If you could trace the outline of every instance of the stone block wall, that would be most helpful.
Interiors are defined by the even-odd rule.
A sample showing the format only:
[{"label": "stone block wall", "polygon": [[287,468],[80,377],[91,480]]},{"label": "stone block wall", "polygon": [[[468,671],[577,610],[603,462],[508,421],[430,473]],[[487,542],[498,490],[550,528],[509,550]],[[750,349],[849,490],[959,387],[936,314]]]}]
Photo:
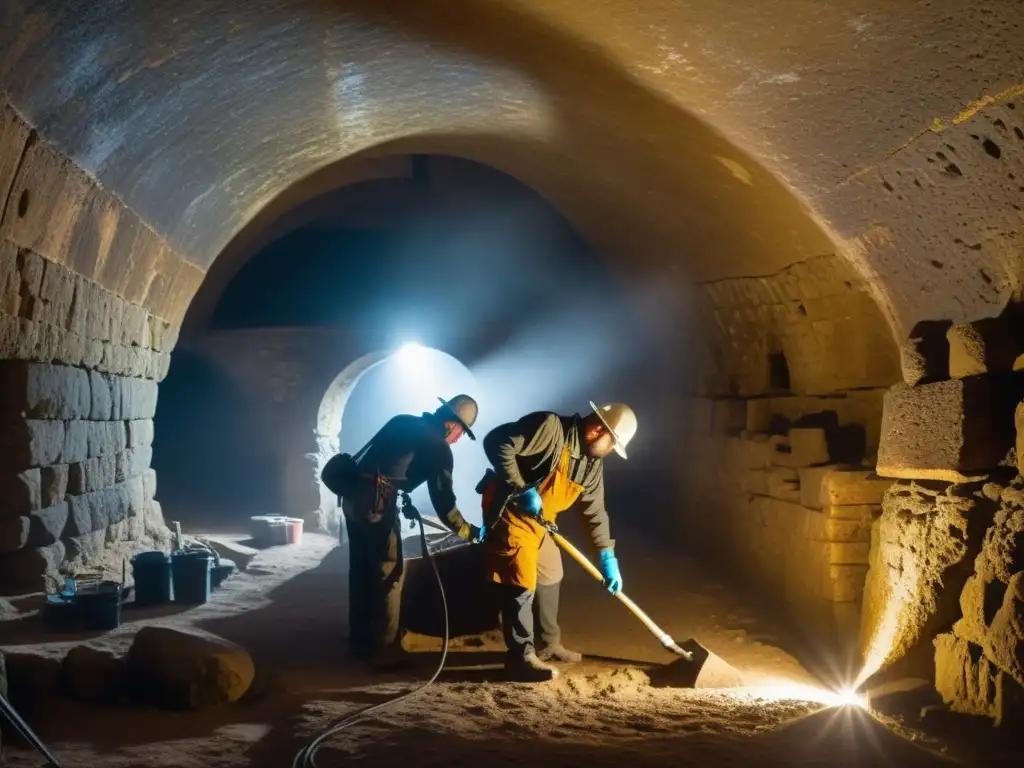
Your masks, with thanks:
[{"label": "stone block wall", "polygon": [[886,321],[869,292],[869,287],[846,260],[833,254],[800,262],[772,276],[717,281],[701,285],[706,299],[705,311],[713,320],[701,372],[695,385],[699,394],[753,396],[772,391],[785,391],[797,394],[827,394],[860,388],[887,387],[899,378],[899,354]]},{"label": "stone block wall", "polygon": [[[718,551],[721,560],[735,565],[735,575],[758,589],[777,605],[789,607],[790,616],[818,638],[851,647],[859,632],[860,606],[869,559],[872,522],[881,514],[881,500],[891,481],[880,479],[859,463],[839,463],[833,458],[846,452],[848,427],[860,427],[861,414],[869,416],[880,411],[881,390],[847,397],[813,398],[766,398],[746,400],[693,398],[687,401],[691,434],[682,457],[685,502],[692,512],[686,517],[687,535]],[[856,429],[861,454],[865,451],[864,429]]]},{"label": "stone block wall", "polygon": [[150,468],[157,383],[165,377],[183,313],[203,274],[184,260],[131,211],[44,140],[0,97],[0,522],[0,591],[42,589],[44,574],[86,568],[120,577],[124,555],[167,538]]},{"label": "stone block wall", "polygon": [[1024,384],[1019,361],[1024,352],[1018,309],[1011,307],[1000,316],[973,323],[922,322],[911,333],[902,353],[904,381],[886,395],[877,470],[881,474],[897,479],[883,502],[883,512],[876,528],[864,604],[863,639],[869,650],[866,674],[879,670],[933,676],[938,691],[953,710],[992,718],[996,723],[1024,721],[1024,596],[1024,481],[1019,473]]}]

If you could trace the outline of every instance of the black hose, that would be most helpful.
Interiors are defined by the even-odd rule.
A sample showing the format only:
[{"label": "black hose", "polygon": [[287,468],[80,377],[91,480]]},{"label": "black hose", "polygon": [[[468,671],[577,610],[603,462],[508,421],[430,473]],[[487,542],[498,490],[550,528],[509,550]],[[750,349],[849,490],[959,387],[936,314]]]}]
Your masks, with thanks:
[{"label": "black hose", "polygon": [[386,701],[364,707],[349,715],[323,731],[296,754],[291,768],[316,768],[315,756],[325,741],[346,728],[388,707],[394,706],[420,693],[436,681],[445,664],[449,645],[449,617],[445,594],[440,573],[427,545],[424,524],[418,512],[414,516],[419,523],[422,550],[433,570],[439,589],[443,609],[444,625],[443,647],[439,663],[432,676],[420,686]]}]

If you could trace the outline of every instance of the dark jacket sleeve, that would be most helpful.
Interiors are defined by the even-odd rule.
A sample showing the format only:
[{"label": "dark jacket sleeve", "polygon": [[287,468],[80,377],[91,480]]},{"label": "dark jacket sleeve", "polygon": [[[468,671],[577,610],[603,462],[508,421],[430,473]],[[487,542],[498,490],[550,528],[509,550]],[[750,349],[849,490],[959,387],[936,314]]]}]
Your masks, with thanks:
[{"label": "dark jacket sleeve", "polygon": [[438,452],[435,464],[436,470],[427,481],[429,496],[435,511],[440,520],[456,533],[464,536],[465,532],[462,527],[469,525],[458,509],[453,486],[453,455],[449,446],[444,445]]},{"label": "dark jacket sleeve", "polygon": [[614,548],[615,543],[610,534],[610,527],[609,518],[605,505],[605,494],[603,472],[603,462],[598,462],[597,467],[585,486],[575,506],[580,514],[585,528],[590,533],[592,544],[597,551],[608,548]]},{"label": "dark jacket sleeve", "polygon": [[556,414],[548,412],[534,412],[515,422],[508,423],[495,428],[484,438],[484,450],[498,477],[516,491],[522,491],[527,484],[520,471],[516,457],[541,454],[554,455],[560,450],[564,437],[560,420]]}]

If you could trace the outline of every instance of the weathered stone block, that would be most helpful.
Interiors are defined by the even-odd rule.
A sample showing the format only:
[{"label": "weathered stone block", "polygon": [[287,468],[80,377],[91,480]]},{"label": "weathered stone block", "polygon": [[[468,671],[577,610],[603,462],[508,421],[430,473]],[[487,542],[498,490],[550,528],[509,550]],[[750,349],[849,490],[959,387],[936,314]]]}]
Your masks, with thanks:
[{"label": "weathered stone block", "polygon": [[771,466],[775,449],[768,435],[759,434],[750,436],[743,441],[746,460],[747,469],[764,469]]},{"label": "weathered stone block", "polygon": [[825,430],[821,428],[793,428],[789,430],[787,444],[777,451],[773,459],[776,465],[796,468],[827,464],[829,460],[828,442]]},{"label": "weathered stone block", "polygon": [[798,472],[801,495],[801,505],[811,509],[821,509],[828,504],[824,501],[825,491],[823,484],[826,475],[838,468],[834,465],[813,467],[804,467],[798,468]]},{"label": "weathered stone block", "polygon": [[47,260],[40,292],[40,297],[45,305],[44,316],[44,322],[59,328],[68,329],[71,323],[71,314],[74,297],[75,285],[74,275],[62,266]]},{"label": "weathered stone block", "polygon": [[0,519],[15,516],[27,515],[31,511],[41,508],[42,503],[42,494],[40,469],[30,469],[20,472],[0,472]]},{"label": "weathered stone block", "polygon": [[[808,539],[815,541],[844,542],[853,543],[860,542],[869,543],[872,523],[872,517],[870,513],[853,519],[837,518],[825,512],[809,510],[807,517],[807,526],[805,534]],[[840,507],[835,509],[859,509],[854,507]],[[868,507],[860,509],[871,509]]]},{"label": "weathered stone block", "polygon": [[912,387],[949,378],[949,342],[945,336],[950,326],[949,322],[937,321],[924,321],[913,327],[901,351],[901,364],[903,372],[903,382]]},{"label": "weathered stone block", "polygon": [[100,458],[93,458],[80,462],[69,465],[68,493],[75,496],[79,496],[106,487],[101,482],[99,467]]},{"label": "weathered stone block", "polygon": [[59,462],[64,443],[64,423],[60,421],[47,421],[30,419],[16,422],[9,427],[0,431],[0,468],[16,470],[45,466]]},{"label": "weathered stone block", "polygon": [[862,627],[862,645],[878,665],[900,662],[905,665],[915,665],[916,675],[931,676],[929,667],[932,663],[931,642],[936,634],[951,626],[960,616],[958,600],[987,529],[994,517],[994,504],[959,486],[937,487],[931,484],[902,481],[895,484],[886,495],[873,543],[871,568],[864,599],[864,623]]},{"label": "weathered stone block", "polygon": [[152,445],[154,434],[154,425],[152,419],[141,419],[128,422],[128,447],[134,448]]},{"label": "weathered stone block", "polygon": [[20,311],[21,299],[21,281],[17,258],[17,247],[13,244],[0,238],[0,314],[6,314],[11,317],[17,317]]},{"label": "weathered stone block", "polygon": [[155,381],[140,379],[126,379],[121,380],[121,407],[120,418],[125,420],[152,419],[155,414],[157,402],[157,385]]},{"label": "weathered stone block", "polygon": [[770,495],[769,486],[769,470],[764,470],[755,469],[745,471],[743,475],[742,486],[743,493],[765,496]]},{"label": "weathered stone block", "polygon": [[93,370],[89,374],[91,401],[90,412],[88,418],[94,421],[107,421],[112,420],[112,410],[113,404],[110,386],[108,379],[97,371]]},{"label": "weathered stone block", "polygon": [[[31,132],[30,126],[9,106],[5,103],[0,108],[0,200],[8,202],[11,189],[22,157]],[[14,198],[12,202],[8,207],[16,208],[19,202],[18,198]],[[0,217],[5,216],[5,211],[0,207]]]},{"label": "weathered stone block", "polygon": [[49,507],[57,505],[63,502],[67,493],[68,475],[68,465],[59,464],[41,468],[40,473],[42,497],[41,503],[43,507]]},{"label": "weathered stone block", "polygon": [[52,545],[59,541],[66,527],[69,515],[69,507],[67,503],[63,503],[31,513],[30,526],[29,545],[38,547]]},{"label": "weathered stone block", "polygon": [[157,492],[157,474],[155,470],[150,468],[145,470],[142,474],[145,501],[149,502],[153,500]]},{"label": "weathered stone block", "polygon": [[1016,358],[1024,351],[1024,342],[1016,319],[1008,317],[984,319],[970,323],[952,325],[947,332],[949,347],[949,373],[951,377],[962,378],[989,373],[1012,373]]},{"label": "weathered stone block", "polygon": [[1018,684],[1024,685],[1024,584],[1024,572],[1018,572],[1011,576],[1003,595],[1002,605],[998,608],[989,628],[985,649],[987,654],[1001,671],[1008,673]]},{"label": "weathered stone block", "polygon": [[90,458],[116,454],[117,452],[125,450],[127,446],[127,440],[125,423],[121,421],[114,421],[110,422],[90,422],[88,426],[88,454]]},{"label": "weathered stone block", "polygon": [[0,520],[0,554],[11,552],[22,549],[28,544],[30,529],[30,518],[22,516]]},{"label": "weathered stone block", "polygon": [[766,398],[751,398],[746,401],[746,411],[745,428],[748,433],[768,433],[771,427],[772,415],[771,400]]},{"label": "weathered stone block", "polygon": [[0,369],[0,415],[11,417],[22,416],[33,419],[66,420],[87,417],[89,413],[88,376],[84,370],[58,365],[9,361],[3,363]]},{"label": "weathered stone block", "polygon": [[104,705],[118,702],[126,688],[125,663],[110,652],[96,649],[86,646],[76,646],[70,650],[64,658],[61,670],[61,680],[64,690],[74,699],[87,703]]},{"label": "weathered stone block", "polygon": [[[809,472],[805,477],[810,483],[807,494],[802,493],[802,503],[810,508],[823,509],[830,507],[876,505],[881,503],[886,492],[892,485],[892,480],[876,477],[872,472],[865,470],[849,470],[836,468],[831,471],[823,471],[820,476],[820,482],[815,485],[814,475]],[[812,490],[816,487],[819,493],[816,499]]]},{"label": "weathered stone block", "polygon": [[773,467],[767,471],[769,496],[792,503],[800,503],[799,476],[795,469],[783,467]]},{"label": "weathered stone block", "polygon": [[949,632],[935,637],[934,650],[936,689],[952,710],[960,713],[988,717],[1000,725],[1007,721],[1019,722],[1024,714],[1024,689],[1007,674],[998,669],[987,657],[980,647]]},{"label": "weathered stone block", "polygon": [[1013,415],[1020,398],[1018,385],[989,376],[933,383],[914,388],[896,385],[886,394],[877,469],[878,474],[895,478],[943,480],[949,482],[962,482],[983,475],[1001,462],[1015,443]]},{"label": "weathered stone block", "polygon": [[44,575],[55,576],[65,556],[65,546],[61,541],[47,547],[27,548],[0,558],[0,588],[17,590],[28,589],[42,591],[45,586]]},{"label": "weathered stone block", "polygon": [[85,460],[88,456],[90,426],[90,422],[78,420],[67,422],[65,427],[64,440],[61,455],[61,463],[68,464]]}]

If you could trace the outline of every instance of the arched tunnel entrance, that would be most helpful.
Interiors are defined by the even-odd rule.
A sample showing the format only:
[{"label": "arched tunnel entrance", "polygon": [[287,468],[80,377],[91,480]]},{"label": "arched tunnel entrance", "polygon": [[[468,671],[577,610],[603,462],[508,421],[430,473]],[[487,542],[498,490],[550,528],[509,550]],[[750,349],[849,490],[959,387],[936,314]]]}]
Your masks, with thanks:
[{"label": "arched tunnel entrance", "polygon": [[[629,462],[608,462],[607,499],[630,586],[651,605],[675,595],[691,617],[730,616],[672,626],[722,641],[740,624],[746,651],[772,622],[744,611],[761,606],[784,628],[762,644],[805,657],[790,632],[840,666],[842,683],[918,680],[912,727],[951,738],[966,714],[1001,724],[1020,722],[1024,689],[1019,593],[1022,516],[1019,432],[1024,341],[1019,331],[1023,73],[1015,8],[956,2],[885,8],[843,2],[736,5],[520,2],[278,1],[75,5],[23,0],[0,10],[0,592],[0,650],[12,659],[12,689],[23,703],[25,652],[64,656],[68,640],[36,633],[42,590],[65,574],[119,580],[134,552],[170,548],[167,520],[238,521],[263,512],[306,519],[307,549],[260,553],[255,569],[233,581],[246,609],[205,626],[252,647],[261,668],[276,668],[271,645],[291,640],[268,625],[298,627],[309,585],[344,585],[329,547],[332,510],[313,473],[332,436],[317,417],[338,373],[414,338],[463,362],[481,391],[501,394],[481,409],[481,432],[536,408],[585,413],[589,399],[631,402],[642,426]],[[661,711],[688,718],[693,711],[638,684],[617,705],[632,729],[585,718],[606,689],[607,669],[582,670],[566,690],[530,693],[529,706],[483,707],[481,731],[498,722],[540,736],[536,761],[574,762],[580,755],[670,761],[650,745],[622,747]],[[592,658],[643,646],[600,609],[573,615],[598,598],[568,575],[566,628]],[[586,726],[565,750],[526,714],[565,702]],[[774,714],[727,705],[718,724],[750,716],[771,734],[759,756],[796,750]],[[295,646],[311,660],[344,624],[324,615]],[[150,617],[126,618],[124,633],[87,639],[121,652]],[[722,584],[696,593],[665,585],[665,573]],[[275,761],[285,750],[279,727],[259,755]],[[202,625],[205,608],[168,621]],[[856,753],[857,744],[828,744],[829,755]],[[713,567],[690,572],[696,555]],[[222,596],[208,610],[231,612]]]}]

